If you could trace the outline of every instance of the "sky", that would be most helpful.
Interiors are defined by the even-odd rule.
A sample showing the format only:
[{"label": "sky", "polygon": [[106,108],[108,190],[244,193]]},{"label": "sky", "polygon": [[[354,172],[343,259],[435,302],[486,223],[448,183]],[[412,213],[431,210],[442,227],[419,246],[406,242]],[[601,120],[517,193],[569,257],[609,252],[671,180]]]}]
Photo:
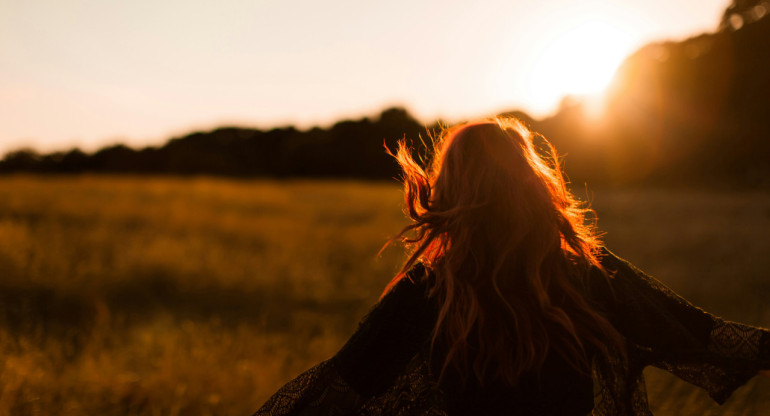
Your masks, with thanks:
[{"label": "sky", "polygon": [[425,124],[439,118],[451,121],[520,108],[539,118],[553,112],[564,95],[599,94],[623,58],[648,42],[679,39],[714,30],[730,0],[504,0],[446,1],[406,0],[371,1],[349,0],[0,0],[0,154],[25,146],[46,152],[77,147],[87,151],[122,142],[135,147],[161,144],[171,137],[224,125],[270,128],[277,126],[326,126],[340,119],[374,116],[389,106],[403,106]]}]

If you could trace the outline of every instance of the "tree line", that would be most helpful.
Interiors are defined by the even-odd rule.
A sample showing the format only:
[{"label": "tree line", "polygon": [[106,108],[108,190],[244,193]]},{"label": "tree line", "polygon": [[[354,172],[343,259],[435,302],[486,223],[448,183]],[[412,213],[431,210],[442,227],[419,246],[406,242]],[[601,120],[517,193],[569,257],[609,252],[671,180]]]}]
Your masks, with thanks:
[{"label": "tree line", "polygon": [[[770,183],[770,23],[770,2],[763,0],[737,0],[727,8],[717,31],[676,42],[670,41],[646,45],[628,58],[621,66],[606,97],[606,107],[603,117],[594,119],[586,102],[568,96],[553,116],[537,120],[520,111],[503,112],[521,118],[529,127],[547,137],[566,158],[566,170],[572,181],[597,184],[674,183],[739,184],[745,186],[769,187]],[[135,149],[122,145],[110,146],[88,154],[77,149],[41,155],[30,149],[9,152],[0,163],[0,173],[23,172],[56,173],[94,172],[143,174],[220,175],[243,177],[335,177],[389,180],[399,174],[396,162],[384,152],[384,145],[394,150],[397,140],[407,138],[422,155],[442,123],[423,124],[402,108],[388,108],[375,117],[341,121],[329,127],[300,130],[290,127],[265,130],[236,127],[224,127],[172,139],[160,146]]]}]

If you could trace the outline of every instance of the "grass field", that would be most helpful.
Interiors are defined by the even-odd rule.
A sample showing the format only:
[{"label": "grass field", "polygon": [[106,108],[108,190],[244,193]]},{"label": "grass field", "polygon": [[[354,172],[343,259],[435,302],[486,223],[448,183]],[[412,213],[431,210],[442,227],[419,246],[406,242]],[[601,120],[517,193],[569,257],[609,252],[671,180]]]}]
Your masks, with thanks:
[{"label": "grass field", "polygon": [[[404,259],[397,246],[376,257],[382,243],[404,225],[398,187],[384,183],[277,181],[240,181],[203,178],[60,177],[0,176],[0,415],[248,415],[282,384],[311,365],[334,354]],[[681,190],[596,191],[592,198],[609,248],[662,280],[701,307],[730,319],[770,327],[770,249],[765,241],[770,233],[770,194]],[[754,379],[721,407],[712,403],[705,394],[659,371],[648,370],[648,391],[656,415],[723,415],[770,414],[770,379]]]}]

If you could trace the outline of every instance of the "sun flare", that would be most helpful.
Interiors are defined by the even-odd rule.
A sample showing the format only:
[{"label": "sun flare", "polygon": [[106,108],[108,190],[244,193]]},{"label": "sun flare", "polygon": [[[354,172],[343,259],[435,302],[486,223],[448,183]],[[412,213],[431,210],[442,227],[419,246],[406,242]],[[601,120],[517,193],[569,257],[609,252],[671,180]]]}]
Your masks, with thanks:
[{"label": "sun flare", "polygon": [[524,95],[534,111],[541,111],[554,108],[562,98],[569,95],[574,96],[587,97],[596,101],[610,83],[614,74],[624,58],[632,52],[635,45],[632,29],[608,17],[600,18],[595,16],[574,21],[552,32],[550,36],[541,36],[531,42],[537,51],[521,64],[525,66],[525,79],[522,90],[516,92]]}]

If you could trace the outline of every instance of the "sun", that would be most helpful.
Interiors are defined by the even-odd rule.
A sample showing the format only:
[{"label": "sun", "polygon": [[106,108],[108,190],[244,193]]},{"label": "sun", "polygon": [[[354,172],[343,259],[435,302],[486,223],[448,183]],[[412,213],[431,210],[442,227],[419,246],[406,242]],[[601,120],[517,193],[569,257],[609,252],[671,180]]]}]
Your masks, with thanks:
[{"label": "sun", "polygon": [[550,37],[543,38],[533,43],[536,51],[525,69],[525,93],[531,106],[536,110],[555,107],[562,98],[567,95],[587,97],[597,97],[605,90],[623,59],[632,52],[634,40],[631,31],[610,19],[590,18],[562,28]]}]

